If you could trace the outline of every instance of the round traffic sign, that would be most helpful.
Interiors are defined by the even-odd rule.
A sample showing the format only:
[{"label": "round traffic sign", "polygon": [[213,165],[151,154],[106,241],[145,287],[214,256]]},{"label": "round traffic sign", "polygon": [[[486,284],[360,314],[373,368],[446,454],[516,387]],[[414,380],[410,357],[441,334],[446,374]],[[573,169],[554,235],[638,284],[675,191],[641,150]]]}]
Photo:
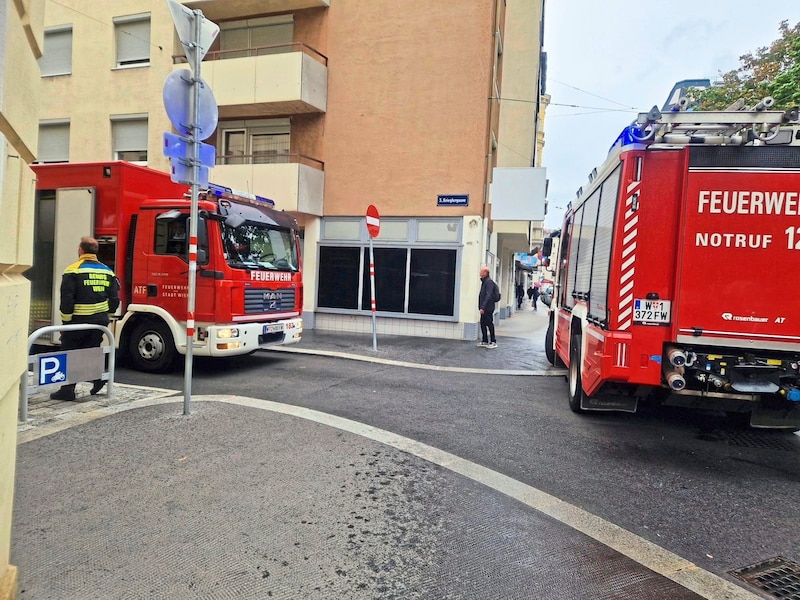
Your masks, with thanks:
[{"label": "round traffic sign", "polygon": [[380,230],[380,216],[377,208],[373,205],[369,205],[366,214],[366,224],[368,232],[371,238],[374,238],[378,237]]},{"label": "round traffic sign", "polygon": [[[192,97],[193,81],[194,77],[191,71],[187,69],[180,69],[172,72],[166,79],[163,89],[163,100],[168,117],[175,128],[181,135],[188,136],[192,135],[190,116]],[[204,140],[211,136],[218,124],[218,107],[211,88],[203,79],[199,77],[200,94],[197,119],[198,139]]]}]

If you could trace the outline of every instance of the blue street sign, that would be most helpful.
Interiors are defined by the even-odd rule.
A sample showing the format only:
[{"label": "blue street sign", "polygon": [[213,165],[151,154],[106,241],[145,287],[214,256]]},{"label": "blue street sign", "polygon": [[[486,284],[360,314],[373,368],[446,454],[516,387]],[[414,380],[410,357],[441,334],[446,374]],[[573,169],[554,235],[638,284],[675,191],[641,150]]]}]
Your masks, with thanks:
[{"label": "blue street sign", "polygon": [[437,195],[437,206],[468,206],[469,202],[469,194],[460,194],[456,195]]},{"label": "blue street sign", "polygon": [[[166,131],[163,136],[164,144],[164,155],[169,158],[178,158],[191,159],[191,149],[190,138],[186,138]],[[202,166],[213,168],[215,164],[215,147],[209,144],[199,142],[199,159]]]},{"label": "blue street sign", "polygon": [[[193,168],[185,164],[183,158],[170,158],[171,170],[171,179],[173,182],[190,185],[193,185]],[[204,166],[198,166],[197,185],[202,189],[208,188],[209,183],[209,168]]]},{"label": "blue street sign", "polygon": [[39,379],[38,385],[42,386],[47,385],[65,382],[67,375],[67,353],[61,353],[59,354],[51,354],[47,356],[39,357],[39,363],[38,367]]},{"label": "blue street sign", "polygon": [[[190,117],[193,88],[196,79],[190,70],[183,69],[174,71],[167,77],[163,89],[163,99],[168,118],[178,132],[188,136],[192,135],[192,125]],[[198,111],[196,122],[198,133],[198,139],[203,140],[211,136],[216,128],[218,121],[218,107],[210,86],[201,78],[197,78],[196,85],[200,85]]]}]

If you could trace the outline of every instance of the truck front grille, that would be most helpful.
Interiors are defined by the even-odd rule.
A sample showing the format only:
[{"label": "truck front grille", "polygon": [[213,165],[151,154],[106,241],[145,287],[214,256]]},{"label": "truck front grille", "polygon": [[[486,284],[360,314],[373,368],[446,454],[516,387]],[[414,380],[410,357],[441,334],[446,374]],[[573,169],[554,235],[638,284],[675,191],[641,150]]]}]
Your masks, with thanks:
[{"label": "truck front grille", "polygon": [[294,310],[295,304],[295,296],[296,290],[292,288],[286,289],[280,289],[258,288],[258,289],[245,289],[245,314],[254,314],[274,312],[284,312]]}]

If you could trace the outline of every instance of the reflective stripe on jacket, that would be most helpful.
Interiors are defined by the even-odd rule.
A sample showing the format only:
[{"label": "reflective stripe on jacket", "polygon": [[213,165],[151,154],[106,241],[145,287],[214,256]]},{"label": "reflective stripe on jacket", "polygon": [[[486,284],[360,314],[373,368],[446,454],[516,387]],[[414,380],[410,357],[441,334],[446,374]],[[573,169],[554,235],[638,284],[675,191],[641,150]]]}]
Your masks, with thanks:
[{"label": "reflective stripe on jacket", "polygon": [[77,262],[67,267],[62,277],[60,309],[61,318],[64,323],[77,322],[89,322],[108,323],[108,313],[116,311],[119,305],[119,283],[114,273],[109,267],[98,261],[95,254],[83,254]]}]

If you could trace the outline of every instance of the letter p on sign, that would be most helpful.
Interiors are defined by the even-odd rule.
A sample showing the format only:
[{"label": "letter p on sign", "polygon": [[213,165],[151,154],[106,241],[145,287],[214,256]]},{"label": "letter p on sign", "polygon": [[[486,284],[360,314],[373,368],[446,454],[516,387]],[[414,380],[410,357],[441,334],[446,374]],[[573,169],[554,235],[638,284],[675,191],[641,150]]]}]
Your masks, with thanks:
[{"label": "letter p on sign", "polygon": [[67,368],[67,357],[66,353],[39,357],[39,378],[38,385],[47,385],[62,382],[66,380]]}]

